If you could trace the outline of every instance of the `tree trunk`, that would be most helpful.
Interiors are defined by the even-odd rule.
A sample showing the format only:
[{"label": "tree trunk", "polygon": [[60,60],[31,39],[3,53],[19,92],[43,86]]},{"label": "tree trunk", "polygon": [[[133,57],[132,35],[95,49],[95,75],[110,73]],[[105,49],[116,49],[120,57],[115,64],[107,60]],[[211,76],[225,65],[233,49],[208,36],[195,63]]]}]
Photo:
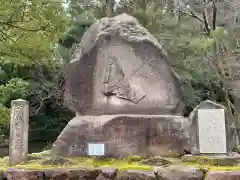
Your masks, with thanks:
[{"label": "tree trunk", "polygon": [[235,114],[236,126],[238,135],[238,139],[240,139],[240,98],[239,97],[235,97],[235,104],[234,102],[235,106]]},{"label": "tree trunk", "polygon": [[114,15],[114,8],[115,0],[107,0],[107,17],[113,17]]}]

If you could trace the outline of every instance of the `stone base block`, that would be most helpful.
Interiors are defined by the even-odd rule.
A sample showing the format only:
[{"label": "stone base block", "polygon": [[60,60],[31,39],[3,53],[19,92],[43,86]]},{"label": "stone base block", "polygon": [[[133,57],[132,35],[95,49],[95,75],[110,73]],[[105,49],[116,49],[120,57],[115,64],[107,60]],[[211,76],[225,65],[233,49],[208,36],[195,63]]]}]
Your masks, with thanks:
[{"label": "stone base block", "polygon": [[179,165],[171,165],[173,166],[163,167],[154,167],[153,170],[155,174],[157,179],[160,180],[203,180],[204,176],[204,173],[200,168],[183,166]]},{"label": "stone base block", "polygon": [[55,154],[66,156],[88,156],[88,143],[101,143],[105,144],[105,156],[121,158],[122,157],[135,155],[140,156],[167,156],[174,157],[183,155],[186,149],[188,149],[189,143],[189,137],[185,127],[188,120],[180,116],[170,116],[148,115],[104,115],[102,116],[78,116],[71,120],[59,136],[53,146],[52,151]]},{"label": "stone base block", "polygon": [[206,180],[239,180],[240,178],[240,171],[209,171],[206,176],[205,179]]}]

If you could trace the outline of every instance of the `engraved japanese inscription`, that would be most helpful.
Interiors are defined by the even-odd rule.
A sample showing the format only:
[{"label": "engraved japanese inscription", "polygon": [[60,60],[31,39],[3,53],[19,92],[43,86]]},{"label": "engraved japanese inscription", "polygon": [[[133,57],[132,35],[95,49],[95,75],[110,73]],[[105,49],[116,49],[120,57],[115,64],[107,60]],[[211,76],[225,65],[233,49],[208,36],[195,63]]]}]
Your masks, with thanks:
[{"label": "engraved japanese inscription", "polygon": [[29,121],[29,117],[28,102],[24,100],[15,100],[13,101],[12,102],[12,108],[10,124],[10,136],[9,157],[9,163],[10,165],[14,165],[18,164],[27,160],[28,148],[28,132],[29,124],[28,126]]},{"label": "engraved japanese inscription", "polygon": [[200,153],[218,153],[222,154],[227,153],[226,144],[226,137],[225,118],[225,114],[224,109],[199,109],[198,112],[198,123],[199,139]]}]

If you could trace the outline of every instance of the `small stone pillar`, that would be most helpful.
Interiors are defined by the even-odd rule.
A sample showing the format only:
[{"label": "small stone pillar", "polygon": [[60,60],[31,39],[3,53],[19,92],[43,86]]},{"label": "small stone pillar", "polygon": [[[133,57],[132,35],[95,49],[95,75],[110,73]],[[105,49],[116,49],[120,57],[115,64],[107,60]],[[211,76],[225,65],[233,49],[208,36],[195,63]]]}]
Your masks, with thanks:
[{"label": "small stone pillar", "polygon": [[10,129],[9,150],[9,165],[12,166],[22,163],[22,162],[26,162],[28,157],[28,141],[29,121],[29,105],[28,101],[20,99],[16,99],[18,100],[13,100],[11,103],[11,112]]}]

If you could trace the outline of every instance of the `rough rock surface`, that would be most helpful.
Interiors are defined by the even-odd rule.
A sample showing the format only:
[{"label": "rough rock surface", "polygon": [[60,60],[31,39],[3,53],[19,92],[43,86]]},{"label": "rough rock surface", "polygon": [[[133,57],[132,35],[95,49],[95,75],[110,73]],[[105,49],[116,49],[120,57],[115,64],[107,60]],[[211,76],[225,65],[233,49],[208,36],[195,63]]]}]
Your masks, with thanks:
[{"label": "rough rock surface", "polygon": [[96,179],[97,180],[110,180],[115,179],[115,178],[117,175],[117,169],[113,168],[101,168],[99,169],[101,172]]},{"label": "rough rock surface", "polygon": [[51,158],[46,160],[42,162],[41,161],[41,165],[68,165],[73,164],[71,161],[63,158],[57,157],[53,157],[55,158]]},{"label": "rough rock surface", "polygon": [[100,173],[100,171],[96,170],[78,169],[57,169],[53,170],[46,170],[44,171],[44,175],[47,180],[79,180],[95,180],[98,176]]},{"label": "rough rock surface", "polygon": [[40,180],[44,175],[43,171],[39,170],[32,170],[16,169],[8,169],[6,173],[6,179],[9,180]]},{"label": "rough rock surface", "polygon": [[143,164],[145,164],[153,166],[167,166],[171,164],[172,164],[172,162],[168,160],[167,160],[164,158],[160,156],[155,156],[157,157],[152,157],[145,159],[141,160],[140,162]]},{"label": "rough rock surface", "polygon": [[117,176],[116,179],[117,180],[156,180],[155,174],[153,172],[149,171],[120,171]]},{"label": "rough rock surface", "polygon": [[104,18],[98,21],[91,26],[84,35],[81,42],[74,55],[67,69],[65,95],[65,102],[69,108],[78,114],[85,115],[127,114],[158,114],[181,115],[183,111],[181,84],[177,74],[173,70],[162,47],[152,35],[145,28],[141,26],[135,18],[126,14],[124,14],[111,18]]},{"label": "rough rock surface", "polygon": [[88,143],[105,143],[105,155],[108,157],[115,157],[119,158],[127,156],[137,155],[142,156],[179,156],[185,153],[185,149],[188,148],[189,137],[185,129],[186,119],[180,116],[136,115],[107,115],[103,116],[78,116],[71,120],[59,136],[53,146],[52,151],[54,154],[58,154],[66,156],[87,156],[87,147]]},{"label": "rough rock surface", "polygon": [[[117,174],[117,169],[111,168],[103,168],[90,170],[84,169],[66,169],[60,168],[62,169],[43,170],[45,171],[37,170],[31,170],[13,169],[9,170],[6,172],[6,176],[7,180],[45,180],[43,179],[50,180],[129,180],[127,179],[136,180],[156,180],[156,178],[153,171],[133,171],[135,170],[127,171],[119,171]],[[3,179],[3,175],[2,177],[1,178]]]},{"label": "rough rock surface", "polygon": [[231,153],[235,147],[236,145],[237,138],[237,134],[234,122],[234,120],[230,118],[230,117],[227,112],[227,109],[223,106],[214,102],[210,101],[211,100],[206,100],[201,103],[190,113],[189,118],[189,122],[190,124],[188,130],[189,128],[189,132],[191,140],[191,153],[194,154],[200,154],[200,150],[198,140],[198,124],[197,117],[198,109],[223,109],[225,110],[226,124],[226,132],[227,138],[226,136],[227,144],[227,149],[228,153]]},{"label": "rough rock surface", "polygon": [[173,166],[163,167],[156,167],[154,168],[154,172],[156,175],[157,179],[162,180],[202,180],[204,175],[204,172],[198,168],[190,167],[186,167],[174,165]]},{"label": "rough rock surface", "polygon": [[206,173],[198,168],[178,166],[179,165],[173,165],[166,167],[154,167],[153,171],[128,170],[123,171],[119,171],[114,168],[102,168],[89,170],[87,169],[66,169],[66,168],[46,170],[31,170],[15,169],[13,168],[9,169],[5,172],[0,173],[0,180],[240,180],[240,171],[210,171]]},{"label": "rough rock surface", "polygon": [[240,171],[211,171],[209,172],[208,172],[204,180],[240,180]]}]

